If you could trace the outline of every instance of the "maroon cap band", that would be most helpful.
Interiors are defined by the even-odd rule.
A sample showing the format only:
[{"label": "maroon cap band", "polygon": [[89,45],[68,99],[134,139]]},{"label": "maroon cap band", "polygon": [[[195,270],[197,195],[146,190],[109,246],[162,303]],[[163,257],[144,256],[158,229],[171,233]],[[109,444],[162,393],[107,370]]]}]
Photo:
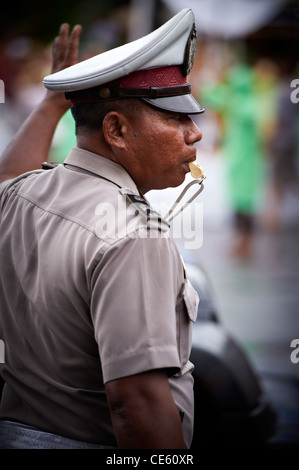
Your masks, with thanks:
[{"label": "maroon cap band", "polygon": [[183,74],[181,66],[169,66],[167,67],[162,67],[137,71],[130,74],[119,79],[109,83],[107,86],[120,84],[124,88],[136,88],[165,87],[169,87],[182,85],[187,83],[187,77]]},{"label": "maroon cap band", "polygon": [[187,82],[187,78],[183,73],[181,66],[169,66],[143,70],[134,72],[126,76],[108,83],[87,89],[66,92],[66,98],[70,100],[73,104],[80,104],[129,98],[139,98],[158,108],[175,112],[187,114],[197,114],[205,111],[196,101],[191,94],[191,84]]}]

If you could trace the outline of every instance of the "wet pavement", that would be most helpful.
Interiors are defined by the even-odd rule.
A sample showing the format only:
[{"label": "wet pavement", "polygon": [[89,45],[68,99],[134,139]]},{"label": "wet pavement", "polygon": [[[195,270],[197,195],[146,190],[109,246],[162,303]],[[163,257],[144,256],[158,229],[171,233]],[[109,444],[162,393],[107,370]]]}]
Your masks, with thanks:
[{"label": "wet pavement", "polygon": [[244,349],[259,377],[262,385],[267,393],[277,414],[277,428],[270,445],[299,445],[299,363],[293,363],[291,359],[291,341],[299,337],[299,269],[298,265],[299,231],[292,229],[286,229],[280,233],[272,234],[261,230],[256,233],[254,244],[254,254],[250,260],[242,261],[232,258],[229,251],[233,234],[229,230],[222,232],[205,232],[203,248],[194,255],[209,277],[213,288],[219,316],[223,324]]}]

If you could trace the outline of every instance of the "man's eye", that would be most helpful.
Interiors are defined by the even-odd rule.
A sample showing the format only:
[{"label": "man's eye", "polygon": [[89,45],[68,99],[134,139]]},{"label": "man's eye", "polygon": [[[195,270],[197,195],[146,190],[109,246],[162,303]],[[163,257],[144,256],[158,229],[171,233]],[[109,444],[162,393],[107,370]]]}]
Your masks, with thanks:
[{"label": "man's eye", "polygon": [[170,119],[179,120],[181,120],[182,116],[183,115],[178,115],[180,114],[176,115],[172,115],[168,118]]}]

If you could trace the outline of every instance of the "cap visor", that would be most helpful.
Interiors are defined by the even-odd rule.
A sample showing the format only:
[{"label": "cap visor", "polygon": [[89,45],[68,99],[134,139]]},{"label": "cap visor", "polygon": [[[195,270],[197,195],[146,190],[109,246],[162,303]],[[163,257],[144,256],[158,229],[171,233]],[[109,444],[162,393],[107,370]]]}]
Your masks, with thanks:
[{"label": "cap visor", "polygon": [[205,111],[195,99],[191,94],[169,97],[158,98],[154,99],[142,98],[142,100],[157,108],[172,112],[183,114],[199,114]]}]

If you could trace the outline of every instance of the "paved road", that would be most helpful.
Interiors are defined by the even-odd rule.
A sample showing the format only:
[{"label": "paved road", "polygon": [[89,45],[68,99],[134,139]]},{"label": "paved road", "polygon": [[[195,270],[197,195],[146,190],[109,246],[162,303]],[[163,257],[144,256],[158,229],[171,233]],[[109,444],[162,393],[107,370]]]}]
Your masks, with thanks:
[{"label": "paved road", "polygon": [[203,247],[195,256],[207,272],[213,287],[220,317],[226,327],[240,343],[248,355],[272,401],[278,415],[278,427],[273,442],[299,442],[299,363],[293,363],[290,357],[292,350],[290,346],[292,339],[299,338],[299,269],[298,265],[299,231],[285,229],[282,233],[272,234],[261,232],[257,233],[255,243],[255,256],[245,263],[235,260],[229,256],[229,250],[231,235],[228,231],[220,234],[215,232],[205,233]]}]

